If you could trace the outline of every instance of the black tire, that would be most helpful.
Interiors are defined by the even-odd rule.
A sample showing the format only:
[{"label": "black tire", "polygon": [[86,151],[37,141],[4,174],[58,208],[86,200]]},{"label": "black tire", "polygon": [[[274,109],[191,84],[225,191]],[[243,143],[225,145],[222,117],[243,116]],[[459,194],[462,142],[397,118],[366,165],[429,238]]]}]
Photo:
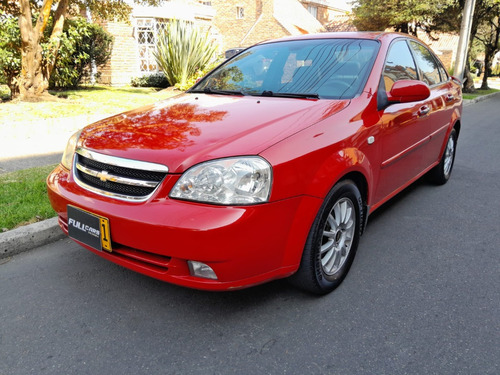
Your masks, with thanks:
[{"label": "black tire", "polygon": [[314,221],[307,239],[298,271],[290,277],[290,282],[301,289],[318,294],[327,294],[339,286],[347,274],[355,256],[361,233],[361,226],[363,222],[362,198],[358,188],[351,180],[344,180],[335,185],[327,196]]},{"label": "black tire", "polygon": [[457,133],[455,129],[452,130],[447,141],[446,146],[439,164],[435,167],[428,173],[428,177],[431,182],[437,185],[442,185],[446,183],[449,179],[453,168],[456,150],[457,142]]}]

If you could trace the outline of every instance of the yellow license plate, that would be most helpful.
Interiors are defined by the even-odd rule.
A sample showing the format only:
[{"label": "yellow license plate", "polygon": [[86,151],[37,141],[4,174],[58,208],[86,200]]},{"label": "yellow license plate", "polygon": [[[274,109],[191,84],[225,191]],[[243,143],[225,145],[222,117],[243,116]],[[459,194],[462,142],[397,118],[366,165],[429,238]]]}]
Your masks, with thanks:
[{"label": "yellow license plate", "polygon": [[100,251],[104,250],[111,252],[112,250],[110,232],[110,227],[108,218],[103,217],[70,205],[67,206],[68,220],[68,233],[70,237],[95,249]]}]

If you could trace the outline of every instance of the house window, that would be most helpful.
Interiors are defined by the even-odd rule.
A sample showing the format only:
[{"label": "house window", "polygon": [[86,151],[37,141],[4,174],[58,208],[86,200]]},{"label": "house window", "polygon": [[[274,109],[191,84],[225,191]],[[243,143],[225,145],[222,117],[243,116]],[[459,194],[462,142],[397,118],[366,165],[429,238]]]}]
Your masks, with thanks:
[{"label": "house window", "polygon": [[239,19],[243,19],[244,17],[244,8],[242,7],[237,7],[236,10],[236,18]]},{"label": "house window", "polygon": [[308,5],[307,9],[312,16],[317,19],[318,17],[318,8],[319,7],[315,6]]},{"label": "house window", "polygon": [[139,71],[144,74],[150,74],[157,73],[159,69],[153,54],[155,52],[158,38],[158,34],[164,30],[166,23],[164,19],[148,18],[136,18],[136,39],[139,61]]}]

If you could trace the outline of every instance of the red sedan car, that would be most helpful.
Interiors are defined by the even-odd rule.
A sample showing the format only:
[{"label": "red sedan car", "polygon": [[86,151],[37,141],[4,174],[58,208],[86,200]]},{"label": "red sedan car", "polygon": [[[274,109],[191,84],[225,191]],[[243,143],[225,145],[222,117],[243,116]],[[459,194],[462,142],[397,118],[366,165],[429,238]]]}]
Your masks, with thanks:
[{"label": "red sedan car", "polygon": [[436,56],[421,42],[407,35],[391,33],[324,33],[265,42],[247,49],[222,64],[184,94],[146,107],[121,114],[86,127],[70,139],[61,163],[48,178],[48,194],[63,230],[84,247],[113,262],[153,277],[184,286],[209,290],[232,290],[286,277],[299,287],[315,293],[326,293],[339,286],[349,270],[369,214],[425,173],[437,184],[444,184],[450,177],[461,123],[462,102],[460,85],[448,74]]}]

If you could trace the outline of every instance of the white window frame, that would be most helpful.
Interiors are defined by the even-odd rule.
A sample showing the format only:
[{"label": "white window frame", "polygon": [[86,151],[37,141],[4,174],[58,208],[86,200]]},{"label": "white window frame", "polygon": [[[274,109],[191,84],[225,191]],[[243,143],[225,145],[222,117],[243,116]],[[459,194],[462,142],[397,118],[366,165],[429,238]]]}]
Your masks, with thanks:
[{"label": "white window frame", "polygon": [[318,8],[317,6],[309,5],[307,7],[308,12],[315,18],[318,19]]},{"label": "white window frame", "polygon": [[243,19],[245,18],[244,13],[244,7],[242,6],[237,6],[236,9],[236,19]]},{"label": "white window frame", "polygon": [[[160,70],[153,55],[156,50],[156,45],[158,41],[158,34],[161,29],[163,29],[168,20],[161,18],[143,17],[135,18],[135,38],[137,57],[137,70],[139,74],[144,76],[158,74]],[[152,32],[152,40],[148,42],[149,40],[141,41],[141,33],[147,33]],[[144,55],[141,57],[141,50],[144,46]],[[146,65],[146,69],[142,68]],[[151,67],[155,67],[152,70]],[[145,65],[142,63],[145,62]]]}]

